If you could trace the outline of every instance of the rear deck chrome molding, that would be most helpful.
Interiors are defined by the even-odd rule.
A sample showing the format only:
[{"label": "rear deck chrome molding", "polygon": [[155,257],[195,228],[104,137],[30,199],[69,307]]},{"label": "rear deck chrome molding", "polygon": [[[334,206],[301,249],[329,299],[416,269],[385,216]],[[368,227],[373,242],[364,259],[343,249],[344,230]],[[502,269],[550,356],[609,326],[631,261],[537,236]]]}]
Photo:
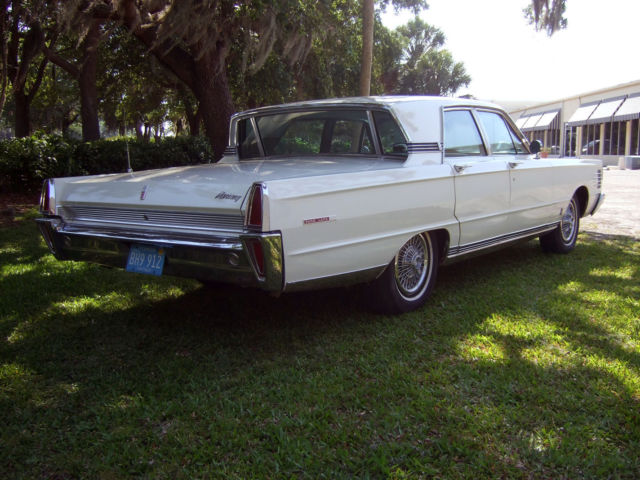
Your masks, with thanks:
[{"label": "rear deck chrome molding", "polygon": [[244,226],[244,219],[239,209],[237,215],[207,213],[170,211],[147,209],[134,209],[95,207],[82,205],[66,205],[58,207],[58,214],[67,222],[77,224],[110,225],[114,224],[132,226],[138,226],[146,228],[175,228],[193,230],[217,230],[241,232]]}]

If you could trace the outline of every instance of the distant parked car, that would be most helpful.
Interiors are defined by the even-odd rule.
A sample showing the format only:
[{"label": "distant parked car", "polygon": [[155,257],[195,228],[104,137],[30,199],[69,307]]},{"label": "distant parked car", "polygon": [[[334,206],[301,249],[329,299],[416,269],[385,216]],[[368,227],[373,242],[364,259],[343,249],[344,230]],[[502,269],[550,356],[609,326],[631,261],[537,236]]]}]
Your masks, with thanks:
[{"label": "distant parked car", "polygon": [[[601,140],[593,140],[584,145],[581,151],[581,155],[600,155],[600,148]],[[610,150],[610,141],[606,138],[603,143],[604,149],[605,154],[609,154]]]},{"label": "distant parked car", "polygon": [[528,143],[505,112],[495,105],[477,101],[429,97],[369,97],[305,102],[254,109],[232,116],[229,145],[222,160],[216,164],[97,176],[52,179],[45,182],[38,224],[49,247],[59,260],[84,260],[154,275],[176,275],[257,287],[274,293],[368,282],[372,301],[383,311],[404,312],[422,306],[434,286],[439,264],[539,236],[544,250],[566,253],[575,247],[580,217],[594,213],[601,202],[602,164],[596,160],[538,158],[539,142]]}]

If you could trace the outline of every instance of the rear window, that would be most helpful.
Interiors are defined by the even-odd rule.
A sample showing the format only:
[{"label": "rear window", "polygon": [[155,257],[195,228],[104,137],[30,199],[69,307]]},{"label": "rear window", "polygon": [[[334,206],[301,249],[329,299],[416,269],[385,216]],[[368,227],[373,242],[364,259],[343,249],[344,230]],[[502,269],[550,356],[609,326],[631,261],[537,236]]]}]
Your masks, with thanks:
[{"label": "rear window", "polygon": [[[368,111],[343,108],[302,111],[292,111],[258,116],[253,119],[240,119],[237,128],[237,137],[238,151],[240,159],[248,159],[263,156],[270,157],[320,155],[357,155],[368,156],[380,154],[406,155],[406,138],[389,112],[375,111],[370,116]],[[375,120],[375,129],[371,126],[370,118]],[[373,135],[374,129],[377,133],[377,140]],[[375,146],[379,142],[380,148]]]},{"label": "rear window", "polygon": [[257,127],[261,137],[266,156],[318,154],[369,154],[374,153],[371,131],[366,111],[351,111],[335,110],[333,111],[315,111],[269,115],[256,118]]}]

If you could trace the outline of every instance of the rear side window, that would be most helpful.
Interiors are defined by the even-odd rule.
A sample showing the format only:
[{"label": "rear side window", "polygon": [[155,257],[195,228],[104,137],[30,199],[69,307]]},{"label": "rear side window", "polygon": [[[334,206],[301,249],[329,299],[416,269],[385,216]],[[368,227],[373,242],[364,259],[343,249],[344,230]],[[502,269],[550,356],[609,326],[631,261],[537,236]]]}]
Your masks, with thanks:
[{"label": "rear side window", "polygon": [[484,130],[487,136],[491,148],[492,154],[509,154],[528,153],[521,141],[506,122],[502,116],[494,112],[480,111],[477,113]]},{"label": "rear side window", "polygon": [[245,119],[238,122],[237,133],[239,150],[238,153],[240,158],[253,158],[260,157],[260,151],[258,145],[258,138],[251,122],[250,119]]},{"label": "rear side window", "polygon": [[357,153],[366,154],[375,153],[371,138],[370,131],[367,124],[363,121],[345,120],[337,120],[333,125],[330,140],[329,153]]},{"label": "rear side window", "polygon": [[449,157],[464,156],[483,156],[487,154],[479,131],[471,112],[467,110],[453,110],[444,112],[444,134],[445,156]]},{"label": "rear side window", "polygon": [[405,155],[407,154],[407,145],[406,140],[400,128],[390,113],[385,111],[375,111],[372,112],[376,128],[380,141],[383,153],[396,155],[400,154]]}]

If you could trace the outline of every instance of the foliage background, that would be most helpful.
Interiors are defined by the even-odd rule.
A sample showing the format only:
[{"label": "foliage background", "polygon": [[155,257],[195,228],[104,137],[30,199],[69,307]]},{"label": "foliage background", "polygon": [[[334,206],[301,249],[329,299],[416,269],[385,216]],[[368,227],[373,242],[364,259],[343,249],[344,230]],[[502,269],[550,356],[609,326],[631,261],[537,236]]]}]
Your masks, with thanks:
[{"label": "foliage background", "polygon": [[205,138],[188,136],[170,137],[151,142],[132,139],[114,139],[85,142],[71,140],[58,135],[36,135],[24,138],[0,141],[0,192],[30,192],[39,191],[43,181],[48,178],[97,174],[120,173],[128,171],[127,156],[130,156],[132,170],[141,170],[166,167],[209,163],[213,158],[210,145]]}]

